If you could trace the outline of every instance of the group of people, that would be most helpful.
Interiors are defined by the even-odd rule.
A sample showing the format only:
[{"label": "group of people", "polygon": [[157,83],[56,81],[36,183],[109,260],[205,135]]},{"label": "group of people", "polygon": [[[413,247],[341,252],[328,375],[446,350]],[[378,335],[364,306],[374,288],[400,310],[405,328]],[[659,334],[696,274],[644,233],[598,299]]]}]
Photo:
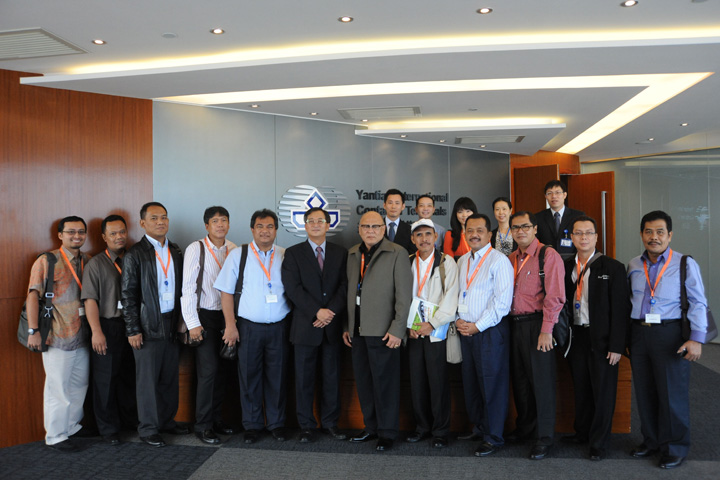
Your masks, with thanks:
[{"label": "group of people", "polygon": [[[554,441],[557,361],[553,332],[562,310],[569,316],[573,334],[568,356],[575,392],[575,434],[561,440],[589,445],[589,459],[602,460],[609,446],[621,355],[629,351],[644,441],[630,453],[636,458],[660,454],[660,468],[681,466],[689,450],[689,367],[700,356],[707,330],[707,304],[697,263],[686,257],[689,335],[682,335],[680,282],[681,254],[670,249],[672,220],[664,211],[645,214],[639,228],[646,251],[626,266],[597,250],[596,220],[564,205],[567,194],[564,184],[553,180],[544,189],[549,208],[538,213],[512,211],[510,199],[500,197],[492,203],[497,229],[467,196],[456,201],[447,232],[431,219],[435,210],[431,195],[417,198],[418,220],[411,224],[399,220],[406,199],[399,189],[388,190],[384,198],[385,218],[373,211],[363,214],[357,227],[361,242],[348,250],[327,240],[331,216],[321,208],[310,208],[304,215],[307,240],[285,249],[275,244],[279,219],[271,209],[256,210],[250,221],[253,242],[238,247],[227,239],[231,215],[224,207],[209,207],[203,216],[207,235],[182,251],[167,238],[169,220],[166,208],[158,202],[145,203],[140,212],[141,240],[128,249],[126,219],[111,214],[101,224],[106,250],[91,259],[81,251],[88,229],[80,217],[65,217],[57,228],[62,247],[54,251],[54,317],[42,359],[45,368],[44,417],[47,445],[64,452],[77,450],[70,437],[82,434],[83,405],[92,364],[94,412],[99,433],[110,444],[118,444],[122,425],[136,425],[141,440],[151,446],[165,446],[162,434],[187,434],[191,429],[174,421],[178,406],[178,330],[185,330],[189,344],[196,345],[197,391],[194,433],[202,442],[216,444],[237,430],[223,421],[221,408],[228,377],[237,368],[245,443],[255,443],[266,430],[278,441],[285,441],[287,366],[293,364],[299,443],[313,442],[319,432],[356,443],[375,441],[376,451],[390,450],[399,435],[401,351],[406,350],[416,429],[404,439],[412,444],[428,438],[433,449],[447,447],[451,414],[447,339],[459,335],[466,409],[473,428],[458,439],[477,442],[476,457],[491,456],[507,443],[531,442],[530,459],[539,460],[550,455]],[[338,429],[342,345],[349,347],[365,429],[351,436]],[[45,294],[48,260],[44,254],[33,265],[28,292],[29,348],[42,349],[38,319],[39,301]],[[517,413],[514,431],[504,433],[511,381]],[[220,356],[220,351],[237,349],[236,365]],[[317,382],[320,420],[314,414]]]}]

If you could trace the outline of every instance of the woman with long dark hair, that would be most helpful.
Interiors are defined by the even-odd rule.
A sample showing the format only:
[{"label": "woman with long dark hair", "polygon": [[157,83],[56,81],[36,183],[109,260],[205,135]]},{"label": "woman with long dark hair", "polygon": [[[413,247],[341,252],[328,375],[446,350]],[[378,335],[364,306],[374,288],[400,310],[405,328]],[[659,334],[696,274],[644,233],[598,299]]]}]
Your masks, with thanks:
[{"label": "woman with long dark hair", "polygon": [[507,256],[518,248],[510,233],[510,219],[512,212],[512,204],[509,198],[505,197],[499,197],[494,200],[492,205],[494,215],[498,222],[498,228],[492,230],[491,246],[505,254]]},{"label": "woman with long dark hair", "polygon": [[455,202],[451,216],[450,223],[451,228],[445,235],[443,250],[446,254],[453,256],[455,260],[459,259],[462,255],[470,251],[470,247],[468,245],[464,235],[465,227],[465,220],[474,213],[477,213],[477,208],[473,200],[468,197],[460,197]]}]

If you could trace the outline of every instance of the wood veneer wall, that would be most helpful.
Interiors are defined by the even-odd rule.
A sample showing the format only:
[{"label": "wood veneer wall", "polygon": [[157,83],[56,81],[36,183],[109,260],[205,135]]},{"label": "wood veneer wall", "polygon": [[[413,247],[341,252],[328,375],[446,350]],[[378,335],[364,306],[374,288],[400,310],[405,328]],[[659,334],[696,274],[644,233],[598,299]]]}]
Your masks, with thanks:
[{"label": "wood veneer wall", "polygon": [[17,319],[26,295],[30,269],[37,254],[58,247],[57,228],[59,218],[69,215],[79,215],[87,221],[90,233],[83,251],[98,253],[104,246],[100,234],[100,221],[110,213],[123,214],[129,223],[131,241],[136,241],[142,235],[137,221],[139,206],[152,198],[152,101],[20,85],[20,77],[32,75],[0,69],[0,190],[2,194],[0,239],[0,426],[0,447],[43,439],[43,391],[44,375],[41,356],[25,349],[16,341]]}]

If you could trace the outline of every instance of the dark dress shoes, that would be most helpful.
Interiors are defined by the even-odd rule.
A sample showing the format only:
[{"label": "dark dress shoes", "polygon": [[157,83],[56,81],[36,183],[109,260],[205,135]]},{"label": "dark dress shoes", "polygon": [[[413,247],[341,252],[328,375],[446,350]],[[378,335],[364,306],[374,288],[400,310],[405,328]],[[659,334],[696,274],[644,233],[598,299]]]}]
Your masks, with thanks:
[{"label": "dark dress shoes", "polygon": [[362,443],[370,441],[378,438],[377,434],[366,432],[368,431],[362,431],[361,433],[354,437],[350,438],[350,442],[357,443]]},{"label": "dark dress shoes", "polygon": [[155,447],[162,447],[166,446],[166,444],[162,437],[158,434],[154,434],[149,436],[140,436],[140,440],[149,445]]},{"label": "dark dress shoes", "polygon": [[85,438],[96,437],[100,435],[97,429],[82,426],[81,429],[69,437],[73,438]]},{"label": "dark dress shoes", "polygon": [[458,436],[458,440],[467,441],[479,441],[483,439],[483,437],[475,433],[471,432],[466,434]]},{"label": "dark dress shoes", "polygon": [[474,455],[478,457],[485,457],[493,454],[497,452],[501,447],[492,444],[488,442],[482,442],[475,451]]},{"label": "dark dress shoes", "polygon": [[430,434],[427,432],[414,432],[412,433],[406,437],[406,441],[410,443],[416,443],[421,441],[430,437]]},{"label": "dark dress shoes", "polygon": [[593,461],[598,461],[602,460],[605,456],[605,452],[603,449],[595,448],[591,447],[589,453],[589,459]]},{"label": "dark dress shoes", "polygon": [[631,450],[630,455],[636,458],[643,458],[655,455],[658,450],[656,449],[652,449],[647,446],[643,443],[636,447]]},{"label": "dark dress shoes", "polygon": [[376,446],[376,451],[387,451],[391,449],[393,445],[394,441],[391,439],[383,437],[379,437]]},{"label": "dark dress shoes", "polygon": [[213,424],[213,429],[216,434],[229,435],[233,435],[239,432],[238,430],[222,421],[218,421]]},{"label": "dark dress shoes", "polygon": [[259,438],[259,432],[258,430],[250,429],[251,430],[246,430],[244,434],[244,443],[247,444],[252,444],[257,442]]},{"label": "dark dress shoes", "polygon": [[72,453],[80,450],[73,444],[72,444],[70,440],[65,440],[58,443],[50,445],[48,443],[47,447],[51,448],[58,451],[65,453]]},{"label": "dark dress shoes", "polygon": [[551,447],[548,445],[535,445],[531,450],[529,456],[530,460],[541,460],[549,456]]},{"label": "dark dress shoes", "polygon": [[112,433],[114,434],[104,435],[102,437],[103,441],[108,444],[114,446],[121,444],[118,433]]},{"label": "dark dress shoes", "polygon": [[515,444],[522,443],[528,440],[529,439],[529,435],[523,435],[517,432],[518,431],[514,431],[504,436],[506,437],[504,437],[506,443]]},{"label": "dark dress shoes", "polygon": [[314,438],[313,439],[313,434],[312,430],[308,429],[303,429],[300,433],[298,440],[301,443],[312,443]]},{"label": "dark dress shoes", "polygon": [[574,444],[579,444],[577,445],[589,443],[588,442],[588,438],[577,434],[572,434],[574,435],[569,435],[561,437],[561,441],[567,443]]},{"label": "dark dress shoes", "polygon": [[440,436],[438,437],[434,437],[432,441],[432,444],[433,448],[444,448],[448,446],[448,438],[445,436]]},{"label": "dark dress shoes", "polygon": [[331,427],[324,429],[324,432],[331,436],[332,437],[337,440],[346,440],[348,436],[344,433],[343,433],[335,426],[336,427]]},{"label": "dark dress shoes", "polygon": [[178,424],[171,428],[161,429],[160,432],[163,433],[175,435],[185,435],[191,433],[189,426],[186,424]]},{"label": "dark dress shoes", "polygon": [[196,436],[204,443],[212,445],[216,445],[220,443],[220,440],[212,429],[207,429],[201,432],[196,432]]},{"label": "dark dress shoes", "polygon": [[685,457],[675,456],[663,454],[660,461],[659,466],[660,468],[667,469],[677,468],[677,467],[681,466],[685,459]]},{"label": "dark dress shoes", "polygon": [[280,427],[271,430],[271,433],[273,437],[276,441],[282,442],[286,440],[286,434],[284,428]]}]

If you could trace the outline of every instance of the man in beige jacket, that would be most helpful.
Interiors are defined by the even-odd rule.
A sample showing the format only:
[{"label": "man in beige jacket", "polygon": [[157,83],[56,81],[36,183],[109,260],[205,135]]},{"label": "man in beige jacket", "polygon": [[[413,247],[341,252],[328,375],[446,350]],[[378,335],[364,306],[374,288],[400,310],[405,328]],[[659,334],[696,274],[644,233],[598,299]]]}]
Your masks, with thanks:
[{"label": "man in beige jacket", "polygon": [[412,263],[414,304],[425,304],[419,308],[428,315],[418,319],[408,331],[407,349],[410,368],[411,396],[417,429],[406,438],[408,442],[415,443],[433,435],[432,446],[436,448],[442,448],[448,445],[447,437],[450,426],[451,405],[447,361],[446,341],[448,325],[455,320],[458,298],[458,280],[457,267],[452,257],[436,250],[437,233],[431,219],[421,219],[411,225],[411,238],[418,251],[410,257]]},{"label": "man in beige jacket", "polygon": [[347,265],[348,287],[348,322],[344,327],[343,339],[346,345],[352,348],[352,358],[357,390],[363,416],[365,428],[360,434],[350,439],[351,443],[364,442],[377,439],[376,450],[383,451],[391,449],[399,430],[400,372],[400,346],[406,330],[406,322],[411,300],[412,281],[410,264],[406,249],[384,238],[385,223],[377,212],[369,212],[360,217],[359,233],[363,242],[349,249]]}]

